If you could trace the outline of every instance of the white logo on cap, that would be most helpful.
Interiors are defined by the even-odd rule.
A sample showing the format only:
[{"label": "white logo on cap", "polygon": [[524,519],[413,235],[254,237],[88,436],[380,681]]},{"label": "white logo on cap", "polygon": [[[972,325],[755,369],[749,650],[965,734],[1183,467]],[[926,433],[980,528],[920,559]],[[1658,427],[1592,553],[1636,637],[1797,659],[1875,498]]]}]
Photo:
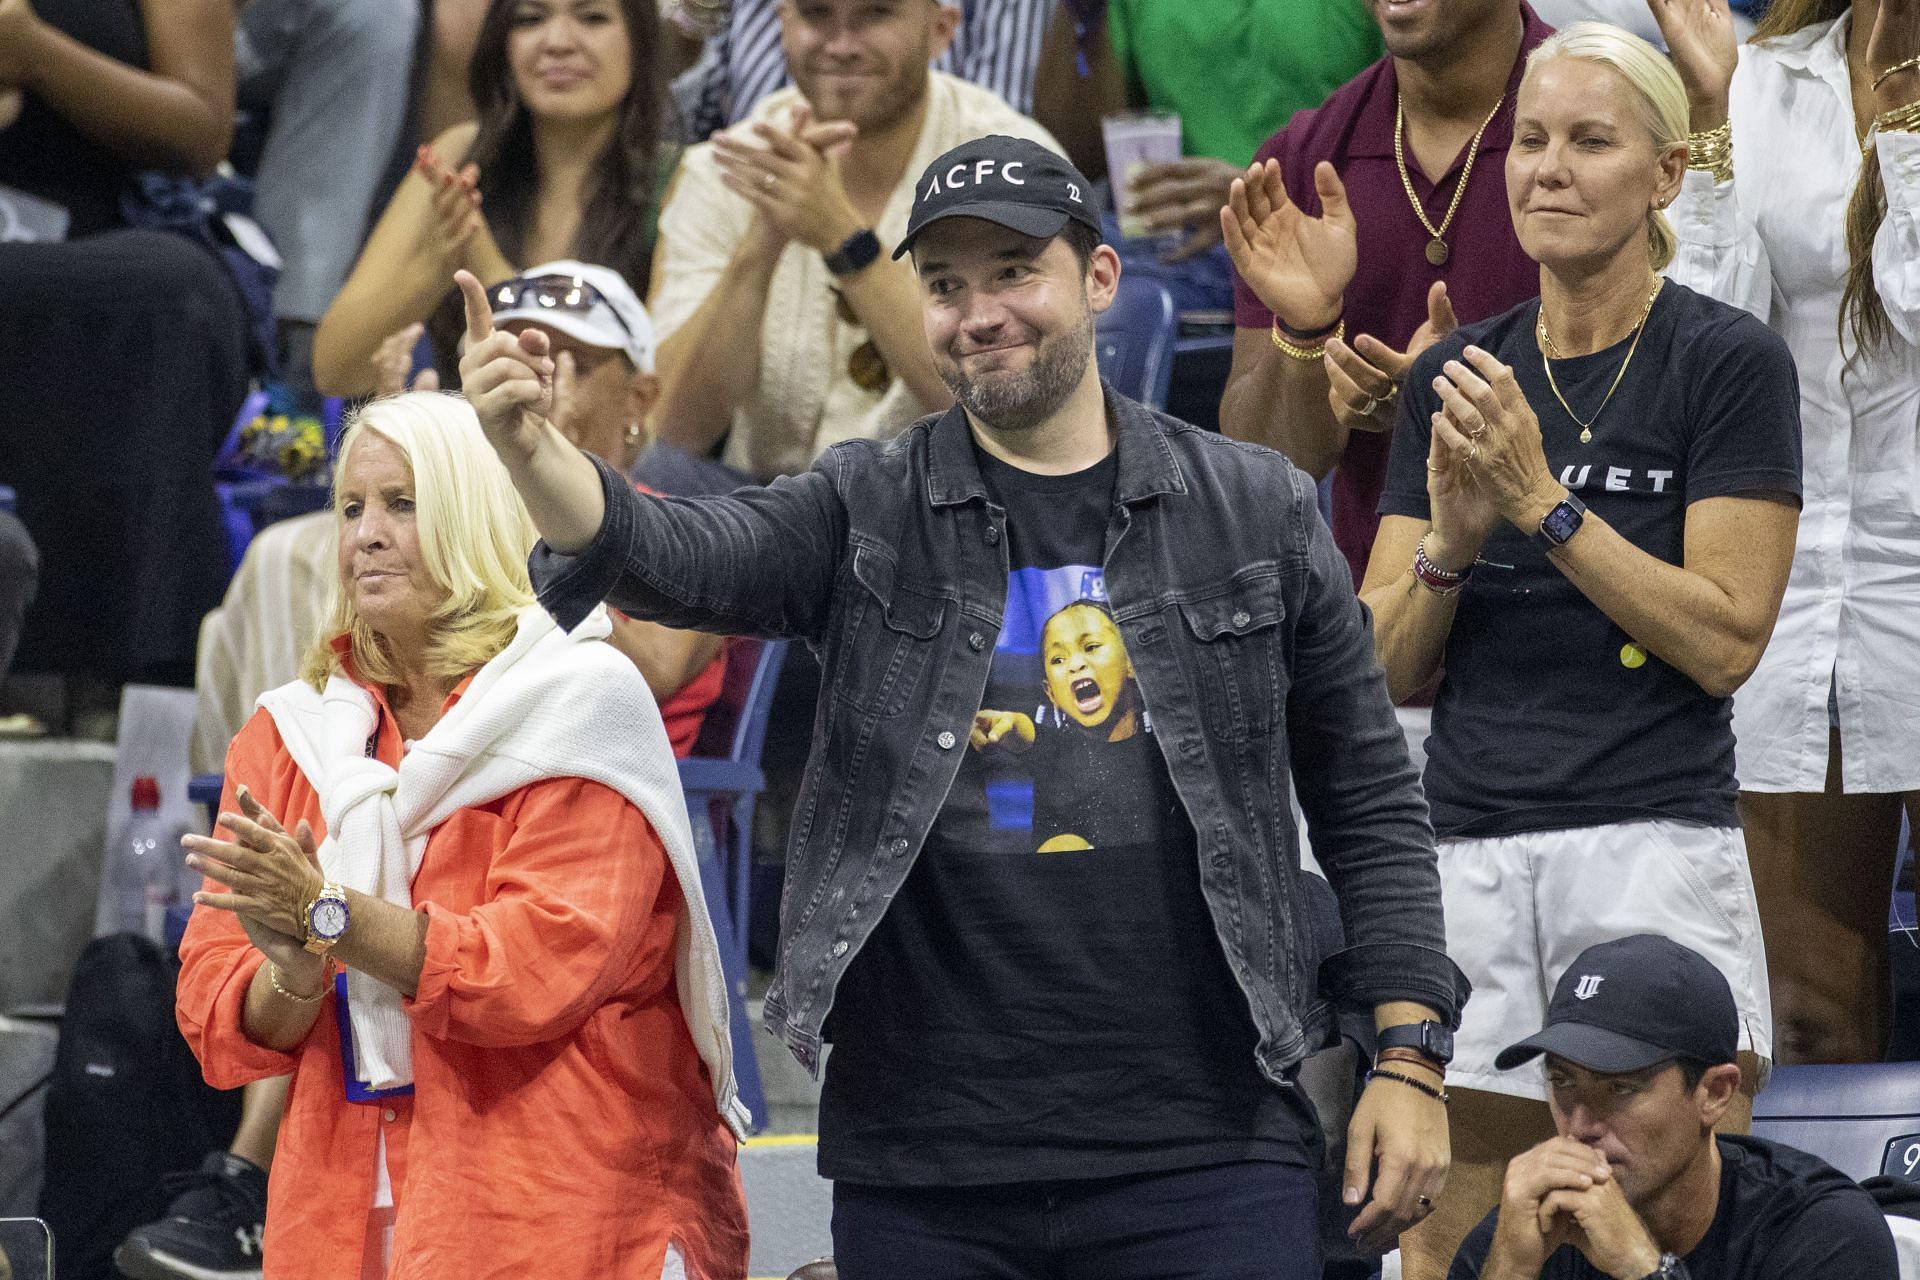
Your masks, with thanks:
[{"label": "white logo on cap", "polygon": [[1584,1001],[1594,997],[1604,979],[1603,975],[1588,974],[1581,976],[1573,992],[1576,998]]},{"label": "white logo on cap", "polygon": [[1078,203],[1082,202],[1081,194],[1080,190],[1076,184],[1069,182],[1067,185],[1069,198]]},{"label": "white logo on cap", "polygon": [[1026,179],[1019,175],[1024,169],[1024,162],[1016,160],[1002,165],[992,159],[980,159],[970,166],[964,163],[953,164],[943,175],[935,173],[929,186],[921,198],[929,199],[946,191],[953,191],[963,187],[984,185],[988,180],[996,177],[1008,185],[1026,185]]}]

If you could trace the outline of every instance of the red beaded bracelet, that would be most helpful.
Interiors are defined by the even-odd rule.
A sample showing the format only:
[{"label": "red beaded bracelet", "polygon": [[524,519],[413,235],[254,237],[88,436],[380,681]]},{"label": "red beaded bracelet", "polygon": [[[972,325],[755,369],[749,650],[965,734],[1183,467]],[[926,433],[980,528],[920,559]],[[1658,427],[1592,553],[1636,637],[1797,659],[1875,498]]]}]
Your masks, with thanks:
[{"label": "red beaded bracelet", "polygon": [[1424,535],[1416,549],[1413,565],[1413,573],[1420,583],[1438,595],[1447,596],[1457,593],[1472,575],[1473,568],[1471,564],[1456,572],[1440,569],[1426,554],[1424,549],[1425,539]]}]

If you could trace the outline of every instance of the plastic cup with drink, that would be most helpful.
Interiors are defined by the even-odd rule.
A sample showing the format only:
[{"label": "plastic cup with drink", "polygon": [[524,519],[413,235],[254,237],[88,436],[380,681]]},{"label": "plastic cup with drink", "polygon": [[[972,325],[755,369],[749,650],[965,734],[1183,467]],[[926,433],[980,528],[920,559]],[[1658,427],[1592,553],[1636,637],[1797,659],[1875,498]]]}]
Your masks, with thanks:
[{"label": "plastic cup with drink", "polygon": [[[1102,126],[1109,178],[1112,184],[1121,235],[1129,239],[1145,239],[1151,235],[1143,218],[1128,212],[1128,192],[1137,175],[1150,166],[1177,161],[1181,158],[1181,117],[1176,113],[1151,110],[1131,110],[1102,118]],[[1168,237],[1177,245],[1181,237],[1177,231]]]}]

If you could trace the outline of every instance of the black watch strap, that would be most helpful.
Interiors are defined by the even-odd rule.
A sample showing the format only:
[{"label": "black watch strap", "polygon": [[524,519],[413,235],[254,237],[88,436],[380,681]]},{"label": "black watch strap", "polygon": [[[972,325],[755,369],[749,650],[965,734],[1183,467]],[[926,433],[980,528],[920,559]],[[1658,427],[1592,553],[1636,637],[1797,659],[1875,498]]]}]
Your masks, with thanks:
[{"label": "black watch strap", "polygon": [[882,248],[878,239],[872,229],[863,229],[850,236],[831,254],[825,255],[824,260],[829,271],[837,277],[849,275],[866,267],[879,257]]},{"label": "black watch strap", "polygon": [[1382,1029],[1376,1033],[1376,1045],[1378,1049],[1411,1048],[1423,1054],[1443,1067],[1449,1064],[1453,1055],[1453,1036],[1451,1030],[1439,1022],[1429,1020],[1416,1023],[1402,1024]]}]

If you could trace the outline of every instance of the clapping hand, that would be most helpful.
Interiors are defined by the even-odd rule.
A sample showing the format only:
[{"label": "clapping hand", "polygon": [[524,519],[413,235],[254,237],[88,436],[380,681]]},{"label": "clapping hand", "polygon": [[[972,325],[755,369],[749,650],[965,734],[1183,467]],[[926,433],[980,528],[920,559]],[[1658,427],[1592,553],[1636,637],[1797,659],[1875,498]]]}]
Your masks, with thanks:
[{"label": "clapping hand", "polygon": [[1228,203],[1233,182],[1242,175],[1239,169],[1225,161],[1206,157],[1189,157],[1174,161],[1147,165],[1135,171],[1125,190],[1123,213],[1140,218],[1149,234],[1182,233],[1179,245],[1161,256],[1169,263],[1186,260],[1222,242],[1221,212]]},{"label": "clapping hand", "polygon": [[1669,50],[1669,55],[1682,80],[1690,105],[1694,132],[1718,127],[1725,120],[1732,76],[1738,60],[1738,39],[1727,0],[1646,0]]},{"label": "clapping hand", "polygon": [[1459,327],[1443,280],[1433,283],[1428,294],[1428,319],[1417,328],[1404,351],[1397,351],[1371,334],[1358,335],[1351,344],[1336,338],[1326,343],[1326,366],[1329,379],[1329,398],[1336,420],[1350,429],[1376,432],[1392,429],[1396,402],[1404,379],[1415,359],[1435,342]]},{"label": "clapping hand", "polygon": [[[236,796],[241,813],[220,813],[215,836],[183,835],[187,865],[224,889],[206,888],[192,895],[196,905],[234,912],[253,945],[285,972],[311,969],[316,958],[303,950],[307,930],[306,909],[324,886],[311,827],[303,819],[292,834],[242,784]],[[233,834],[231,841],[216,838],[220,827]]]},{"label": "clapping hand", "polygon": [[417,149],[414,167],[431,189],[435,243],[448,265],[467,267],[469,250],[477,238],[485,233],[485,223],[480,212],[481,196],[477,186],[479,174],[477,165],[469,163],[456,172],[436,155],[429,146],[423,145]]},{"label": "clapping hand", "polygon": [[816,123],[804,101],[792,108],[787,129],[759,120],[746,127],[757,143],[726,130],[713,136],[714,155],[723,185],[751,204],[768,226],[786,240],[797,241],[822,254],[830,254],[865,225],[846,192],[840,174],[841,161],[855,139],[856,128],[850,121]]},{"label": "clapping hand", "polygon": [[377,397],[398,394],[406,390],[435,391],[439,389],[438,374],[431,365],[422,368],[409,385],[408,376],[412,371],[415,351],[425,326],[417,321],[388,336],[377,348],[371,360],[375,375],[372,395]]},{"label": "clapping hand", "polygon": [[1289,198],[1278,161],[1271,159],[1253,166],[1231,184],[1226,207],[1219,211],[1223,236],[1238,272],[1262,303],[1288,327],[1301,332],[1316,332],[1332,327],[1342,315],[1344,293],[1357,268],[1356,223],[1343,187],[1332,165],[1322,160],[1314,169],[1314,180],[1323,210],[1321,218],[1308,217]]},{"label": "clapping hand", "polygon": [[1539,423],[1510,368],[1479,347],[1467,346],[1462,359],[1447,361],[1433,385],[1441,400],[1441,410],[1432,419],[1436,445],[1429,465],[1463,468],[1496,511],[1525,532],[1533,533],[1541,516],[1565,495],[1546,462]]}]

